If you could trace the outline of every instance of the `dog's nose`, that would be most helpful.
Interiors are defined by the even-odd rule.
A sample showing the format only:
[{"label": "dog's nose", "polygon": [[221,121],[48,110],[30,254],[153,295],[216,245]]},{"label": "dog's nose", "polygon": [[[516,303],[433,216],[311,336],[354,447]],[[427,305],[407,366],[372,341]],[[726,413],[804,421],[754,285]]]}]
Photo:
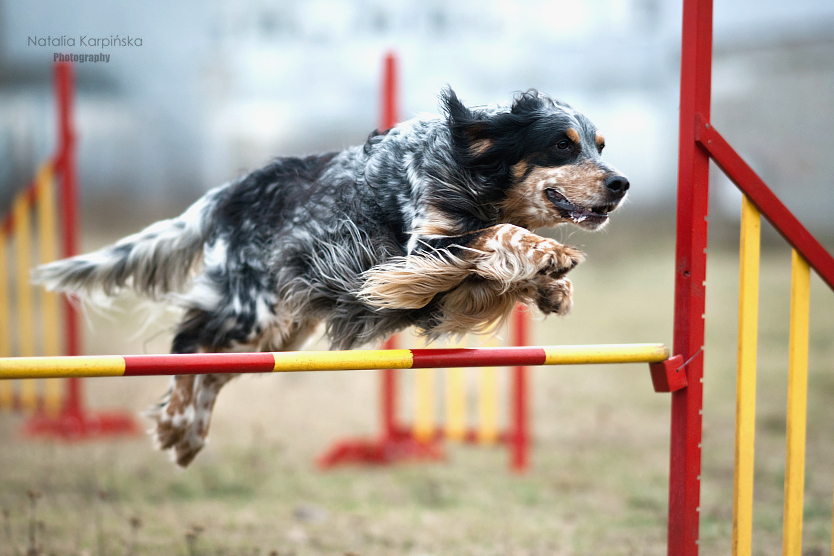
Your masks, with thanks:
[{"label": "dog's nose", "polygon": [[608,177],[605,181],[605,186],[613,193],[621,195],[624,195],[630,186],[628,179],[623,176],[619,175],[614,175]]}]

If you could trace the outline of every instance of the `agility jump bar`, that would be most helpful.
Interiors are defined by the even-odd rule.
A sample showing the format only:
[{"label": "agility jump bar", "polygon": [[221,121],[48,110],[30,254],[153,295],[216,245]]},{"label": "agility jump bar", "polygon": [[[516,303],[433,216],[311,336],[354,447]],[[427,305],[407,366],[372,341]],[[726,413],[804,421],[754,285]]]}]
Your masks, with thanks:
[{"label": "agility jump bar", "polygon": [[0,358],[0,379],[123,376],[144,376],[222,373],[252,373],[461,367],[634,363],[658,363],[669,359],[669,350],[663,344],[619,344],[603,345],[540,347],[506,347],[463,349],[419,349],[222,353],[104,356],[14,357]]}]

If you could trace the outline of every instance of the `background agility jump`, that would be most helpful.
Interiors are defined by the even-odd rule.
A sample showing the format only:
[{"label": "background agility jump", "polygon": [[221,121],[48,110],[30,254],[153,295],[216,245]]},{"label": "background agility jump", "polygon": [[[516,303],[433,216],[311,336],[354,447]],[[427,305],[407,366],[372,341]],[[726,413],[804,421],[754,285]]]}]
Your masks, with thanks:
[{"label": "background agility jump", "polygon": [[[76,307],[66,297],[60,303],[57,295],[40,289],[36,293],[29,281],[29,272],[33,264],[30,253],[37,252],[39,264],[78,253],[78,212],[75,158],[76,142],[73,116],[74,88],[72,66],[68,63],[55,64],[55,95],[58,125],[55,154],[41,165],[32,183],[15,197],[12,210],[3,220],[0,232],[0,296],[0,355],[34,356],[39,347],[44,356],[80,355],[80,332]],[[90,412],[84,407],[83,384],[80,378],[69,378],[65,381],[25,379],[17,382],[0,381],[0,411],[23,411],[34,414],[24,426],[24,435],[48,435],[77,440],[100,436],[138,434],[139,427],[132,417],[120,412]],[[5,268],[15,268],[13,285],[8,283]],[[12,247],[13,257],[8,254],[8,246]],[[32,226],[33,214],[36,226]]]}]

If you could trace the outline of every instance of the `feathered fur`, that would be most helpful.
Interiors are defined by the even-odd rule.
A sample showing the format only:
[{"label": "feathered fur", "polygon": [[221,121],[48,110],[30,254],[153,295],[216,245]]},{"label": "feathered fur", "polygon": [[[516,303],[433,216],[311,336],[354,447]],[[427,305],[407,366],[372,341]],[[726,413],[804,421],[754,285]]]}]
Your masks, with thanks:
[{"label": "feathered fur", "polygon": [[[172,352],[294,349],[322,321],[333,348],[347,349],[380,339],[412,325],[430,337],[486,330],[509,313],[516,301],[534,305],[546,313],[564,314],[570,308],[572,287],[565,274],[583,259],[579,251],[533,234],[535,227],[572,223],[591,230],[601,227],[625,196],[629,181],[599,158],[604,142],[592,123],[579,112],[532,90],[517,96],[511,104],[474,110],[466,108],[449,88],[440,95],[444,116],[423,116],[371,135],[365,145],[303,158],[280,158],[239,180],[210,191],[179,217],[159,222],[100,251],[36,268],[34,279],[52,289],[66,291],[102,290],[112,296],[127,287],[155,299],[172,299],[186,310],[173,342]],[[152,413],[157,422],[156,440],[162,449],[172,449],[177,463],[187,465],[203,445],[215,396],[230,376],[176,377],[172,391]]]}]

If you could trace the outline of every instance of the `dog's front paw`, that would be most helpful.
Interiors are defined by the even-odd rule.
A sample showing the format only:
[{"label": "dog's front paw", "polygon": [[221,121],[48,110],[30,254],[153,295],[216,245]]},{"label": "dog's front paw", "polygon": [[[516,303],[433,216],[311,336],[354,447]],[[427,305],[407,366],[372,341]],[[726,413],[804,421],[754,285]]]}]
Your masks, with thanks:
[{"label": "dog's front paw", "polygon": [[562,277],[585,259],[584,254],[579,250],[575,248],[563,245],[551,239],[545,239],[543,243],[538,250],[540,254],[539,261],[539,274],[558,279]]},{"label": "dog's front paw", "polygon": [[539,310],[546,315],[553,313],[559,315],[567,315],[572,306],[572,296],[573,292],[571,280],[564,278],[556,278],[546,275],[541,275],[534,281],[535,287],[535,301]]},{"label": "dog's front paw", "polygon": [[486,230],[478,241],[470,247],[482,255],[474,261],[474,272],[482,277],[500,282],[508,289],[510,284],[529,281],[539,276],[562,277],[584,259],[583,253],[575,248],[563,245],[553,239],[541,237],[523,228],[509,224],[500,224]]}]

